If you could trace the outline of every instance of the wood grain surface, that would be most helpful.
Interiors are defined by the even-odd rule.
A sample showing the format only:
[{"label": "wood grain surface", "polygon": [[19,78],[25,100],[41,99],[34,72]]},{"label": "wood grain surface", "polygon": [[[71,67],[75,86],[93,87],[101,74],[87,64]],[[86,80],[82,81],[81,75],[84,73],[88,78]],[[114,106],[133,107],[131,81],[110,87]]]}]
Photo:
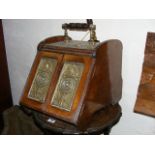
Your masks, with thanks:
[{"label": "wood grain surface", "polygon": [[147,35],[146,45],[145,50],[145,54],[144,58],[143,69],[141,77],[141,79],[138,91],[137,98],[134,110],[136,112],[151,116],[155,117],[155,33],[152,33],[150,31]]}]

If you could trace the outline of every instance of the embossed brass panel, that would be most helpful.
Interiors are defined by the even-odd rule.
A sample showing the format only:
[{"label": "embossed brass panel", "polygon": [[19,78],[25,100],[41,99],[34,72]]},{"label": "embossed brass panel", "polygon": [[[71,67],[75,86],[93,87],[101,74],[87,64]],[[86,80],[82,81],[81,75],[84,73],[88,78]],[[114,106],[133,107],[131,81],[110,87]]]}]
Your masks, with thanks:
[{"label": "embossed brass panel", "polygon": [[50,84],[52,77],[54,71],[57,63],[57,60],[52,58],[44,57],[40,60],[40,62],[37,69],[33,82],[28,95],[28,98],[44,103],[45,101]]},{"label": "embossed brass panel", "polygon": [[53,104],[51,105],[60,109],[63,109],[67,111],[70,111],[73,103],[74,97],[76,93],[84,68],[84,64],[83,63],[71,62],[65,62],[63,66],[62,71],[61,71],[59,79],[55,90],[54,93],[51,104]]}]

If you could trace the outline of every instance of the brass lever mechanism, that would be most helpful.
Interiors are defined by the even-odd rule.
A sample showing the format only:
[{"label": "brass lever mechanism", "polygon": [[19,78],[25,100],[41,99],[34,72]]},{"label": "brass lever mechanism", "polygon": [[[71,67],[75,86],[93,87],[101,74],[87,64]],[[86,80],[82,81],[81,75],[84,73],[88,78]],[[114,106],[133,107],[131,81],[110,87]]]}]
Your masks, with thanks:
[{"label": "brass lever mechanism", "polygon": [[96,25],[93,24],[93,20],[91,19],[87,19],[87,23],[70,23],[68,24],[66,23],[62,25],[62,29],[64,29],[64,31],[65,41],[69,41],[70,39],[70,37],[68,35],[68,30],[73,31],[88,31],[89,29],[90,34],[90,38],[89,42],[100,42],[97,40],[96,33]]}]

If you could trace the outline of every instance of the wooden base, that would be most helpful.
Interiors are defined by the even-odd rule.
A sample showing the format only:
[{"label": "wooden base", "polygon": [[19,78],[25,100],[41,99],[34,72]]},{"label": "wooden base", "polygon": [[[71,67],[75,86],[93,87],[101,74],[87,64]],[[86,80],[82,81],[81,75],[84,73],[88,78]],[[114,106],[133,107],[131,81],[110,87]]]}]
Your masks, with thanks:
[{"label": "wooden base", "polygon": [[45,134],[65,134],[77,135],[86,134],[84,135],[97,134],[105,134],[105,135],[109,134],[111,129],[119,120],[122,114],[121,111],[121,107],[118,105],[120,104],[117,104],[113,106],[112,105],[98,112],[94,115],[92,120],[90,124],[86,130],[85,131],[81,131],[77,129],[77,127],[73,125],[60,120],[55,119],[39,113],[38,112],[34,112],[34,119],[38,126],[43,130]]}]

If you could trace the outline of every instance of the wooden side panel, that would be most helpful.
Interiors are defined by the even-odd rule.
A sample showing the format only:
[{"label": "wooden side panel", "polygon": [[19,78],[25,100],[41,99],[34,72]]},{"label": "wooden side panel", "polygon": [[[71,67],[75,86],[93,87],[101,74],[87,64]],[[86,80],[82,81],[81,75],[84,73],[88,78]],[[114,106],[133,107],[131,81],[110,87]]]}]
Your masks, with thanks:
[{"label": "wooden side panel", "polygon": [[116,40],[110,40],[112,41],[107,41],[101,44],[98,48],[96,54],[96,61],[94,69],[90,83],[89,90],[87,95],[86,102],[93,102],[98,104],[99,105],[105,105],[110,103],[112,104],[116,103],[120,100],[122,93],[122,78],[121,74],[122,66],[122,45],[120,41]]},{"label": "wooden side panel", "polygon": [[93,69],[92,72],[91,78],[89,82],[89,87],[87,91],[87,95],[84,101],[84,106],[80,116],[79,123],[79,127],[82,129],[86,127],[94,113],[98,111],[107,106],[118,103],[121,98],[122,94],[122,74],[121,76],[122,68],[122,45],[120,41],[118,40],[110,40],[105,42],[104,42],[99,45],[96,52],[95,64]]},{"label": "wooden side panel", "polygon": [[143,66],[143,70],[142,72],[140,84],[139,86],[137,98],[135,106],[134,111],[140,113],[155,117],[155,33],[148,33],[147,36],[147,38],[145,50],[145,54]]}]

